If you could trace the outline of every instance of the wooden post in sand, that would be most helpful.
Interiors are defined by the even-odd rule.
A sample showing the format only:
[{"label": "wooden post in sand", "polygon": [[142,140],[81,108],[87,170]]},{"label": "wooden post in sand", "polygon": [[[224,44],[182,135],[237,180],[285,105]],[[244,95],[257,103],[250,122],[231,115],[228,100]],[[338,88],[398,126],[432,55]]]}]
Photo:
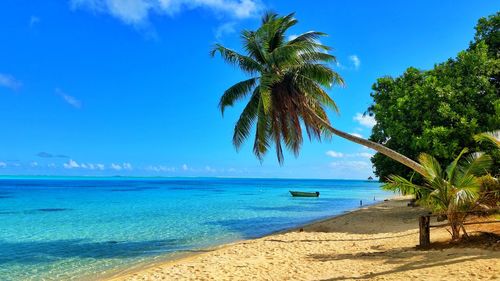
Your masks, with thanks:
[{"label": "wooden post in sand", "polygon": [[426,247],[430,245],[430,216],[420,216],[419,219],[419,233],[420,231],[419,240],[419,246],[422,247]]}]

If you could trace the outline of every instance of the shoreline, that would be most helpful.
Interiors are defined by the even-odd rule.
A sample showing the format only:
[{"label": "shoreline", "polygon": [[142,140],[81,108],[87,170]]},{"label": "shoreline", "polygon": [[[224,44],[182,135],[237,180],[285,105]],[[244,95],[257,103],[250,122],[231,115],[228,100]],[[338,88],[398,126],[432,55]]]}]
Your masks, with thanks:
[{"label": "shoreline", "polygon": [[[399,195],[394,195],[383,200],[377,201],[374,203],[363,205],[359,207],[343,211],[342,213],[335,215],[313,220],[309,222],[281,230],[274,231],[265,235],[253,238],[236,240],[231,242],[199,249],[187,250],[168,254],[156,261],[146,261],[132,266],[131,268],[122,270],[118,269],[114,272],[111,272],[103,276],[92,279],[93,280],[98,280],[115,281],[122,280],[123,277],[150,269],[160,265],[165,265],[173,263],[185,261],[208,252],[211,252],[233,246],[246,241],[250,241],[285,233],[297,231],[303,228],[314,226],[314,225],[329,221],[346,216],[364,209],[371,208],[392,200],[407,200],[407,197]],[[81,280],[88,280],[88,277],[84,277],[86,278]]]},{"label": "shoreline", "polygon": [[[423,251],[415,249],[418,239],[418,215],[427,212],[423,209],[407,207],[408,198],[395,197],[389,200],[363,207],[332,217],[311,222],[300,226],[270,234],[259,238],[232,242],[166,261],[161,261],[113,274],[104,279],[110,281],[161,280],[246,280],[251,279],[264,280],[340,280],[369,279],[381,275],[382,280],[395,280],[432,277],[447,280],[446,274],[454,275],[455,271],[476,274],[472,279],[493,278],[500,277],[500,253],[494,250],[469,248],[453,248],[436,251]],[[449,240],[449,234],[443,229],[435,229],[431,235],[432,242]],[[457,260],[447,267],[440,266],[443,260]],[[412,275],[418,270],[422,275]],[[426,266],[413,266],[422,263]]]},{"label": "shoreline", "polygon": [[407,197],[399,195],[393,195],[393,196],[371,204],[367,204],[353,209],[346,210],[339,214],[318,219],[286,229],[274,231],[265,235],[259,237],[247,239],[242,239],[210,247],[193,250],[187,250],[174,253],[166,254],[164,258],[161,258],[157,261],[144,262],[134,265],[130,269],[118,270],[97,278],[93,279],[94,280],[117,281],[122,279],[127,276],[153,268],[160,265],[166,265],[178,262],[182,262],[206,253],[219,250],[249,241],[261,239],[266,237],[298,231],[301,229],[309,227],[326,222],[340,218],[362,210],[375,207],[389,201],[396,200],[408,200]]}]

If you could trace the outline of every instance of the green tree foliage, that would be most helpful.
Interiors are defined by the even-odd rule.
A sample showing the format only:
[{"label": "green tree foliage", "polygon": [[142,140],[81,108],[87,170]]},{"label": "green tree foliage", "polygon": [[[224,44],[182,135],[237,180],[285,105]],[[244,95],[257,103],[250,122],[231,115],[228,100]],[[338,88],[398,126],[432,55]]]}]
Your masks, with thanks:
[{"label": "green tree foliage", "polygon": [[[368,109],[368,114],[374,114],[378,124],[373,128],[371,139],[414,159],[422,152],[432,155],[441,163],[451,162],[460,152],[463,147],[469,147],[473,151],[484,151],[491,155],[494,160],[493,174],[500,172],[500,151],[492,146],[475,142],[474,135],[487,131],[493,131],[500,128],[500,99],[498,78],[500,73],[500,60],[498,56],[498,25],[500,14],[481,19],[477,27],[476,41],[472,42],[470,48],[459,53],[457,57],[437,65],[431,70],[423,71],[410,67],[398,78],[387,77],[379,78],[372,88],[373,105]],[[395,174],[410,178],[413,171],[378,153],[372,159],[377,174],[383,181],[390,175]],[[487,46],[489,42],[493,47]]]},{"label": "green tree foliage", "polygon": [[473,47],[479,42],[484,41],[489,47],[489,52],[491,56],[500,56],[500,12],[499,12],[486,18],[479,19],[478,23],[475,28],[476,32],[474,39],[474,42],[471,43],[471,47]]}]

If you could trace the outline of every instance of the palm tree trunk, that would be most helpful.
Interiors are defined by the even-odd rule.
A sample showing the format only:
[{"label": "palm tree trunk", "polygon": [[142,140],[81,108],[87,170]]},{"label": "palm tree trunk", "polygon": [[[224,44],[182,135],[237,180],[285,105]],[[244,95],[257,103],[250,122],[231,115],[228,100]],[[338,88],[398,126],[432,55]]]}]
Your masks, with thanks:
[{"label": "palm tree trunk", "polygon": [[401,154],[378,143],[352,135],[336,129],[329,125],[327,128],[334,134],[341,137],[364,146],[372,149],[387,156],[388,157],[410,168],[422,175],[426,172],[420,164],[409,158]]},{"label": "palm tree trunk", "polygon": [[319,116],[312,110],[310,112],[315,115],[319,122],[334,134],[343,138],[359,144],[372,149],[412,169],[419,174],[424,175],[425,171],[421,165],[415,161],[397,152],[378,143],[365,139],[355,136],[339,130],[332,127],[328,121],[326,121]]}]

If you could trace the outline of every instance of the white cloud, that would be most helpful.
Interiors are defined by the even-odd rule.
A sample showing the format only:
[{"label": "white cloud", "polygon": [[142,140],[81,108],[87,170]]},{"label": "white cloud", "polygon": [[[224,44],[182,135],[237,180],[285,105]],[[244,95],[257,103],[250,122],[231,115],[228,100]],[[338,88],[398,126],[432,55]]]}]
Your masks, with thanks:
[{"label": "white cloud", "polygon": [[69,169],[80,168],[80,164],[75,161],[71,159],[68,162],[63,164],[64,168]]},{"label": "white cloud", "polygon": [[35,16],[31,16],[30,18],[30,22],[29,23],[30,27],[32,27],[40,22],[40,18]]},{"label": "white cloud", "polygon": [[30,166],[33,167],[37,167],[39,165],[38,162],[34,161],[30,163]]},{"label": "white cloud", "polygon": [[122,164],[123,169],[128,170],[133,170],[133,168],[131,164],[127,162],[126,162]]},{"label": "white cloud", "polygon": [[170,167],[162,165],[157,165],[159,166],[153,165],[149,165],[151,166],[146,167],[146,170],[148,170],[156,172],[172,172],[176,171],[176,168],[174,167]]},{"label": "white cloud", "polygon": [[331,157],[334,158],[347,158],[345,157],[352,158],[360,157],[363,158],[371,158],[373,155],[373,153],[364,152],[354,153],[346,153],[338,152],[331,150],[330,150],[326,152],[326,155]]},{"label": "white cloud", "polygon": [[206,166],[205,169],[206,171],[211,173],[216,172],[216,169],[213,168],[209,166]]},{"label": "white cloud", "polygon": [[3,162],[0,162],[0,168],[3,168],[7,166],[7,163]]},{"label": "white cloud", "polygon": [[13,77],[12,75],[0,73],[0,86],[2,86],[10,89],[15,91],[21,88],[22,87],[22,83]]},{"label": "white cloud", "polygon": [[259,0],[255,0],[70,0],[71,9],[86,9],[93,12],[110,14],[127,24],[138,26],[146,24],[151,13],[162,15],[166,14],[171,16],[180,13],[185,10],[189,10],[201,8],[210,10],[219,14],[224,14],[237,19],[249,18],[256,15],[262,8]]},{"label": "white cloud", "polygon": [[81,101],[72,96],[67,94],[60,89],[58,88],[55,89],[56,94],[60,95],[64,100],[67,103],[72,106],[76,108],[81,108],[82,104]]},{"label": "white cloud", "polygon": [[215,31],[215,37],[216,39],[220,39],[225,35],[229,34],[234,33],[236,32],[235,25],[236,27],[236,22],[229,22],[219,25]]},{"label": "white cloud", "polygon": [[351,55],[350,57],[349,55],[349,60],[350,60],[354,68],[355,69],[359,69],[361,62],[358,56],[356,55]]},{"label": "white cloud", "polygon": [[49,163],[47,166],[50,168],[55,168],[56,166],[56,164],[54,163]]},{"label": "white cloud", "polygon": [[377,122],[376,121],[374,117],[375,116],[369,116],[368,114],[356,113],[356,114],[353,118],[353,119],[363,126],[370,128],[371,128],[376,125]]},{"label": "white cloud", "polygon": [[121,164],[117,163],[113,163],[110,165],[111,169],[118,171],[125,170],[133,170],[133,168],[131,164],[127,162]]},{"label": "white cloud", "polygon": [[330,150],[331,151],[327,151],[326,154],[327,155],[334,158],[340,158],[344,157],[344,154],[343,153]]},{"label": "white cloud", "polygon": [[[77,161],[70,159],[68,162],[63,164],[63,167],[67,169],[80,169],[99,170],[104,170],[105,168],[104,164],[84,163],[78,163]],[[52,168],[54,168],[57,166],[53,163],[47,165]]]},{"label": "white cloud", "polygon": [[118,171],[122,170],[123,169],[121,165],[119,164],[112,163],[110,167],[111,167],[111,169]]},{"label": "white cloud", "polygon": [[182,170],[186,171],[190,168],[186,165],[188,164],[183,164],[182,166]]}]

